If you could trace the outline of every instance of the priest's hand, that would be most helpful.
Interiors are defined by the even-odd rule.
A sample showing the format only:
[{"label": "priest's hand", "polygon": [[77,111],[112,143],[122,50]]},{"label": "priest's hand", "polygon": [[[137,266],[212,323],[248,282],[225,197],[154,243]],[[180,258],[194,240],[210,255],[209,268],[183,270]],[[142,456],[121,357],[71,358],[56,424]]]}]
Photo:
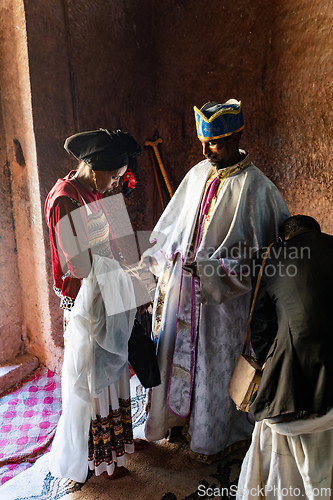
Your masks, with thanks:
[{"label": "priest's hand", "polygon": [[193,277],[198,278],[199,278],[197,267],[197,263],[195,262],[193,262],[193,263],[185,265],[182,266],[183,270],[184,270],[192,274]]}]

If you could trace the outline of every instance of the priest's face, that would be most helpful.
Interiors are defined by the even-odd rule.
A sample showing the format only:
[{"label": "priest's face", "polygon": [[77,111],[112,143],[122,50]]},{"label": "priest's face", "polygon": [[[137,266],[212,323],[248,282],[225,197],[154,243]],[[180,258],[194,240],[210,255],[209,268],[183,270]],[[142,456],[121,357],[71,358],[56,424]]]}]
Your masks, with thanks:
[{"label": "priest's face", "polygon": [[238,148],[238,141],[235,134],[224,138],[207,140],[200,140],[203,150],[203,154],[207,160],[208,159],[210,163],[218,169],[224,168],[236,164],[239,153]]}]

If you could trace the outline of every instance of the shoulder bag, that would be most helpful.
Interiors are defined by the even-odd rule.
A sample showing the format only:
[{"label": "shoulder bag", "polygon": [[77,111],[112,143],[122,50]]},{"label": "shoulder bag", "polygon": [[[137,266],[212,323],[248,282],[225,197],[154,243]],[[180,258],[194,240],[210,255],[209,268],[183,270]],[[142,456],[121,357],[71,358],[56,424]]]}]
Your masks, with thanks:
[{"label": "shoulder bag", "polygon": [[249,403],[253,394],[257,391],[261,379],[262,369],[256,361],[254,357],[245,354],[248,340],[251,322],[254,308],[260,283],[264,267],[269,251],[273,244],[272,242],[267,249],[259,272],[248,321],[242,353],[239,356],[230,382],[228,388],[228,394],[235,403],[238,410],[246,412],[249,412]]}]

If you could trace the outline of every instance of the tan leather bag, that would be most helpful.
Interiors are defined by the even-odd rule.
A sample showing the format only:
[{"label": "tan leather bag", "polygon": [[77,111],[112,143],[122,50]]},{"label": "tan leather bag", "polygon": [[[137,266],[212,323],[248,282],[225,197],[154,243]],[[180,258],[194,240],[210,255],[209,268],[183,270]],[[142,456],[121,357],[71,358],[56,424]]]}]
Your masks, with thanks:
[{"label": "tan leather bag", "polygon": [[261,379],[262,369],[253,357],[245,354],[253,312],[263,270],[269,251],[273,244],[272,242],[269,246],[264,256],[261,268],[259,272],[248,321],[243,348],[242,352],[239,357],[230,382],[228,388],[228,394],[235,403],[238,410],[248,412],[249,410],[249,403],[252,396],[258,388]]}]

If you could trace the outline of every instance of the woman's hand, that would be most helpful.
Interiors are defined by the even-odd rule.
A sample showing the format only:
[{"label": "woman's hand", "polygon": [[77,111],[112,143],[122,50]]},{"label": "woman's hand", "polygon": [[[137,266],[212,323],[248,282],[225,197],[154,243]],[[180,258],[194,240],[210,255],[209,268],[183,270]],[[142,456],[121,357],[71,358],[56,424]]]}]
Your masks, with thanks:
[{"label": "woman's hand", "polygon": [[152,305],[152,302],[149,302],[149,303],[141,305],[142,306],[137,307],[137,313],[142,314]]}]

